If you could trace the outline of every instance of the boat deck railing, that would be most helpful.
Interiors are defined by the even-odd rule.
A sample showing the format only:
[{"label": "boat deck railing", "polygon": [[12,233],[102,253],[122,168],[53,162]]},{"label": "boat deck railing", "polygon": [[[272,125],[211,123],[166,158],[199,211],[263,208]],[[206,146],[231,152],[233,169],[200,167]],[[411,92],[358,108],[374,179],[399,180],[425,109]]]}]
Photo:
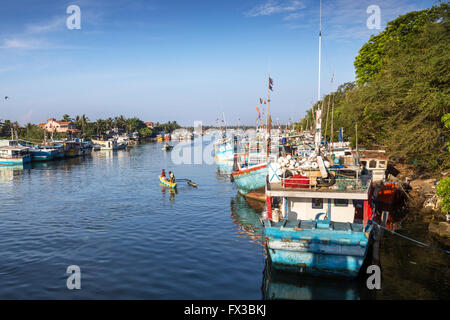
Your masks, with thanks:
[{"label": "boat deck railing", "polygon": [[276,159],[276,155],[271,155],[270,154],[268,158],[264,151],[264,153],[254,151],[256,152],[245,152],[237,153],[237,163],[239,167],[248,166],[253,166],[277,160]]},{"label": "boat deck railing", "polygon": [[269,183],[271,189],[275,189],[290,190],[294,189],[297,191],[334,191],[347,192],[351,191],[355,192],[368,190],[371,182],[370,176],[352,177],[347,177],[339,176],[335,178],[322,179],[319,177],[310,176],[310,177],[303,176],[301,177],[291,177],[281,178],[281,182],[275,183]]}]

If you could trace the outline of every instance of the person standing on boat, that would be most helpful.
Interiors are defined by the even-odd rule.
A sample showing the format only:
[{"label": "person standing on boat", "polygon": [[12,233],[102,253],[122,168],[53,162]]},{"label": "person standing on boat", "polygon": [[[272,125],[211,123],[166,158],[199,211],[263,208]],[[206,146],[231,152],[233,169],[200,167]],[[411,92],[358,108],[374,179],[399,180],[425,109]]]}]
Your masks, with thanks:
[{"label": "person standing on boat", "polygon": [[175,183],[175,178],[174,174],[170,171],[169,170],[169,175],[170,181],[171,183]]},{"label": "person standing on boat", "polygon": [[162,171],[160,175],[161,177],[165,178],[166,177],[165,173],[165,169],[162,169]]}]

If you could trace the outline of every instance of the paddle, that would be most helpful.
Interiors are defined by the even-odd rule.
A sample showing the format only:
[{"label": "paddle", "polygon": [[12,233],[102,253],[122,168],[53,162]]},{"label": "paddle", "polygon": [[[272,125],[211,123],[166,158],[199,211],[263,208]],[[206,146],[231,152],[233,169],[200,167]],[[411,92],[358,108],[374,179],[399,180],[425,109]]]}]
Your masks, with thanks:
[{"label": "paddle", "polygon": [[195,182],[191,181],[192,180],[181,178],[183,179],[176,179],[177,182],[185,182],[183,181],[187,182],[187,184],[195,188],[199,187],[198,186]]}]

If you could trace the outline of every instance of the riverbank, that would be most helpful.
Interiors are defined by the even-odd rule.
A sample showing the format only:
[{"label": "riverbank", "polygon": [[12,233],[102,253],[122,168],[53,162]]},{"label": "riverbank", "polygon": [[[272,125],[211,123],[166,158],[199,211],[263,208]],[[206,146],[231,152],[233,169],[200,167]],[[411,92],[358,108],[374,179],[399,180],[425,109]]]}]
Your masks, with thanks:
[{"label": "riverbank", "polygon": [[405,164],[396,163],[394,165],[397,170],[399,170],[399,174],[393,179],[400,181],[409,181],[408,200],[408,208],[417,212],[423,216],[424,220],[429,223],[428,228],[429,233],[433,236],[433,238],[447,248],[450,247],[450,224],[446,215],[442,212],[440,203],[442,199],[436,195],[436,187],[438,182],[442,179],[448,176],[449,172],[445,172],[434,174],[427,173],[418,171],[414,166]]}]

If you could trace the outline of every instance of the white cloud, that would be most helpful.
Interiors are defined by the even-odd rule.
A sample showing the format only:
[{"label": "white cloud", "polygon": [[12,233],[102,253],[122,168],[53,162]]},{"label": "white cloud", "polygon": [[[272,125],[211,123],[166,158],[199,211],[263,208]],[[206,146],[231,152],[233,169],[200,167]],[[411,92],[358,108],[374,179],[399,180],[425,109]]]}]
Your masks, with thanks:
[{"label": "white cloud", "polygon": [[270,15],[297,11],[306,8],[302,1],[295,0],[283,1],[275,0],[268,0],[263,4],[255,7],[246,13],[246,15],[251,17],[264,16],[270,16]]},{"label": "white cloud", "polygon": [[25,50],[42,49],[46,50],[47,49],[82,49],[84,48],[79,46],[61,45],[52,43],[44,39],[31,39],[11,38],[9,39],[5,39],[1,45],[0,44],[0,49],[21,49]]},{"label": "white cloud", "polygon": [[5,39],[2,45],[0,48],[7,49],[29,49],[36,48],[37,46],[37,42],[35,41],[24,40],[16,39]]},{"label": "white cloud", "polygon": [[[354,0],[335,0],[331,1],[322,1],[323,11],[323,34],[329,38],[342,40],[361,39],[368,39],[371,34],[376,34],[383,30],[387,22],[396,18],[400,15],[412,11],[424,9],[409,0],[360,0],[355,2]],[[300,1],[284,0],[266,0],[263,4],[256,6],[244,14],[248,17],[257,17],[274,15],[278,14],[280,17],[280,22],[285,21],[284,26],[289,29],[301,29],[319,25],[319,0],[304,0]],[[366,23],[369,16],[366,11],[370,5],[379,5],[381,12],[381,30],[376,30],[368,29]]]},{"label": "white cloud", "polygon": [[[360,0],[357,4],[352,0],[337,0],[324,7],[324,24],[325,34],[328,34],[330,38],[339,39],[367,39],[372,34],[376,34],[382,31],[388,22],[407,12],[421,9],[407,0],[399,0],[395,1],[387,0]],[[369,6],[374,4],[380,7],[381,14],[382,30],[372,30],[367,28],[366,22],[369,16],[366,11]]]},{"label": "white cloud", "polygon": [[32,34],[38,34],[51,32],[59,30],[63,30],[65,26],[66,17],[62,16],[64,17],[57,17],[52,19],[52,20],[37,24],[33,24],[27,25],[25,29],[25,33]]},{"label": "white cloud", "polygon": [[304,14],[303,13],[295,12],[296,13],[292,13],[288,15],[283,18],[284,21],[290,21],[297,20],[304,17]]}]

